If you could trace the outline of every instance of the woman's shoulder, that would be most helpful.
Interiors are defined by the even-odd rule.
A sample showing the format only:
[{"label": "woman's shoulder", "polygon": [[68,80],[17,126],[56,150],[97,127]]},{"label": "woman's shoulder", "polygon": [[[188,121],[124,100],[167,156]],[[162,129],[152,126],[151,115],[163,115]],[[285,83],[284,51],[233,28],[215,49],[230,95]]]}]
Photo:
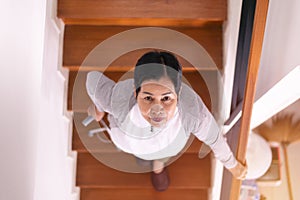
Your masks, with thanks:
[{"label": "woman's shoulder", "polygon": [[204,108],[206,108],[206,107],[201,98],[191,87],[184,83],[183,82],[179,97],[179,104],[182,109],[187,113],[196,117],[199,117],[199,113],[203,112]]},{"label": "woman's shoulder", "polygon": [[128,79],[117,82],[113,89],[112,93],[111,104],[113,111],[113,113],[114,117],[118,118],[119,122],[124,120],[130,110],[136,102],[134,95],[133,79]]},{"label": "woman's shoulder", "polygon": [[123,105],[126,103],[130,105],[131,105],[132,101],[132,99],[134,96],[134,83],[133,79],[125,79],[127,80],[118,81],[115,85],[112,92],[112,103],[114,103],[114,105],[118,104]]},{"label": "woman's shoulder", "polygon": [[125,95],[129,94],[128,93],[133,91],[134,87],[134,80],[132,79],[125,79],[127,80],[122,80],[117,82],[114,88],[114,90],[115,90],[122,93],[119,94],[121,95],[127,94]]},{"label": "woman's shoulder", "polygon": [[197,127],[202,120],[206,118],[208,114],[207,113],[208,111],[200,96],[189,86],[187,84],[183,83],[179,98],[179,105],[178,103],[179,110],[182,116],[182,121],[184,125],[188,131],[193,132],[193,127]]}]

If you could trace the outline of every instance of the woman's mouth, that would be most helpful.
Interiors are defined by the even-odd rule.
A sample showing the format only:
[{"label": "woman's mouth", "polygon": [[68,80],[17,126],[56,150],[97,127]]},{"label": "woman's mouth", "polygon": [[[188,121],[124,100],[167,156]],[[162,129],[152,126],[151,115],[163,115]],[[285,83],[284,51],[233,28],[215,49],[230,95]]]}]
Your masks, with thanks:
[{"label": "woman's mouth", "polygon": [[153,117],[155,118],[151,118],[151,120],[158,123],[162,121],[163,121],[164,118],[160,117]]}]

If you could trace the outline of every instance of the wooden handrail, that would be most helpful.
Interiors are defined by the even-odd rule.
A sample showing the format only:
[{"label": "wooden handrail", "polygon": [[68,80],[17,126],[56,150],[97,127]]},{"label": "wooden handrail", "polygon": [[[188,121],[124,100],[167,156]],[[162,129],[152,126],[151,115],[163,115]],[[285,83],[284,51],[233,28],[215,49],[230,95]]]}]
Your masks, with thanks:
[{"label": "wooden handrail", "polygon": [[[250,51],[246,84],[243,106],[242,110],[241,125],[240,130],[238,147],[236,157],[240,162],[245,163],[246,151],[250,129],[250,125],[253,105],[255,95],[255,91],[260,60],[264,35],[266,21],[268,10],[269,0],[257,0],[256,5],[252,35]],[[231,187],[230,198],[231,200],[235,200],[239,199],[241,185],[241,181],[233,178]]]}]

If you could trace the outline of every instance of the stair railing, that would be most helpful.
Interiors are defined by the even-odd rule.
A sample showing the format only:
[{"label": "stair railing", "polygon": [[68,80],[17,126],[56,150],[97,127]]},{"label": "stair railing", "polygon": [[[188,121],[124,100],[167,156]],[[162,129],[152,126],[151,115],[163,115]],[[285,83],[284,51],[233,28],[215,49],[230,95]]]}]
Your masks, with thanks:
[{"label": "stair railing", "polygon": [[[257,0],[256,3],[255,13],[253,27],[251,42],[249,57],[248,68],[244,95],[242,111],[242,115],[240,121],[240,125],[238,145],[236,155],[237,159],[244,164],[246,161],[246,152],[248,140],[250,129],[251,117],[255,94],[256,85],[259,68],[263,42],[267,15],[268,11],[269,0]],[[242,181],[233,178],[231,183],[230,200],[238,200],[240,195],[241,183]]]}]

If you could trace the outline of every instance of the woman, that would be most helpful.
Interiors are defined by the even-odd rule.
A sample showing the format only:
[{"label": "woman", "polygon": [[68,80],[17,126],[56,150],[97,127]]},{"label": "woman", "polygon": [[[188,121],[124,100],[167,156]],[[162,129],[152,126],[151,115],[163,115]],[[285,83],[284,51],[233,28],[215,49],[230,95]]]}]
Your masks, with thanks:
[{"label": "woman", "polygon": [[134,80],[130,79],[116,83],[109,79],[100,72],[90,72],[87,77],[86,87],[89,95],[95,105],[89,107],[88,112],[99,122],[107,111],[112,134],[111,139],[117,147],[126,152],[135,155],[138,159],[153,161],[153,171],[151,175],[152,184],[156,190],[161,191],[166,190],[169,184],[169,179],[165,164],[170,158],[177,155],[184,147],[188,140],[190,133],[194,134],[197,138],[209,146],[213,151],[216,158],[221,161],[226,168],[232,173],[234,177],[241,179],[245,178],[247,168],[235,159],[215,120],[204,104],[199,96],[188,86],[182,83],[182,69],[177,59],[173,54],[166,52],[151,51],[143,55],[138,61],[135,67],[134,74]]}]

